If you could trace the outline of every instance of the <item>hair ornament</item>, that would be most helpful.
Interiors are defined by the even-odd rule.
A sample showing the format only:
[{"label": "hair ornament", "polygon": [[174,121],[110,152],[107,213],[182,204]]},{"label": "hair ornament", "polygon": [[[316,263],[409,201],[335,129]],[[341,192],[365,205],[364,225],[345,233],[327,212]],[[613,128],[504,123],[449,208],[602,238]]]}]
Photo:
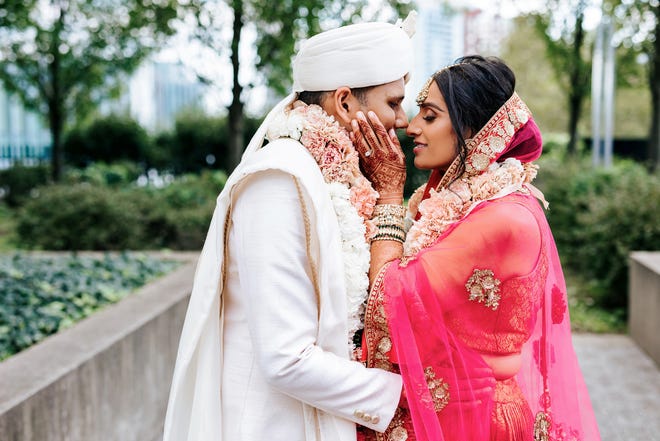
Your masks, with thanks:
[{"label": "hair ornament", "polygon": [[427,80],[425,84],[420,91],[416,99],[416,102],[420,107],[428,97],[429,89],[431,85],[434,80],[439,74],[456,66],[463,64],[468,64],[462,62],[446,66],[441,69],[437,71]]}]

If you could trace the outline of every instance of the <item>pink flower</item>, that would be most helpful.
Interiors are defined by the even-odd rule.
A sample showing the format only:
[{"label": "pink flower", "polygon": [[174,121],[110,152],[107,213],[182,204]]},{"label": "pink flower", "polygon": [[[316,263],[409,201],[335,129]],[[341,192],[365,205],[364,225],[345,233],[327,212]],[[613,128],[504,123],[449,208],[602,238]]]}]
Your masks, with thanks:
[{"label": "pink flower", "polygon": [[374,221],[370,220],[365,220],[365,228],[366,226],[365,239],[368,244],[370,242],[372,237],[377,233],[377,228]]},{"label": "pink flower", "polygon": [[417,214],[419,205],[422,199],[426,186],[426,184],[424,184],[417,189],[410,198],[408,204],[408,211],[412,214],[413,218]]},{"label": "pink flower", "polygon": [[373,213],[377,198],[377,194],[373,189],[368,181],[363,177],[357,177],[353,183],[350,193],[350,202],[356,209],[359,215],[365,219],[370,219]]},{"label": "pink flower", "polygon": [[323,154],[325,149],[326,143],[325,139],[321,137],[316,133],[312,131],[304,130],[300,140],[303,145],[308,149],[316,161],[319,162]]}]

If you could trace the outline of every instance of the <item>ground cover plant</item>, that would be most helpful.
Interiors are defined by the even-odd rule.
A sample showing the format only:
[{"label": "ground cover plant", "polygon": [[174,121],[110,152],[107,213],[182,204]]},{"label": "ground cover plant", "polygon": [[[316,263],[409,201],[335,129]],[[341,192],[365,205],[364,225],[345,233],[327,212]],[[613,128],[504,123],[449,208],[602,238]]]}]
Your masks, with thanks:
[{"label": "ground cover plant", "polygon": [[75,323],[107,305],[115,303],[137,289],[178,266],[180,262],[150,256],[143,253],[125,253],[98,255],[87,255],[67,254],[51,256],[17,253],[0,254],[0,361]]}]

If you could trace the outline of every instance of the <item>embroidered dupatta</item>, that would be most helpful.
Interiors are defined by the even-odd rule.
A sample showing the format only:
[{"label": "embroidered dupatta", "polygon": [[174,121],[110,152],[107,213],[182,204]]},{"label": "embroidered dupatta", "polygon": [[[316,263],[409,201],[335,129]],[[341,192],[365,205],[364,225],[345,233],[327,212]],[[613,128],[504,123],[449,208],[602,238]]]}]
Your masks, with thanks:
[{"label": "embroidered dupatta", "polygon": [[[406,244],[411,254],[384,267],[373,286],[365,318],[365,341],[369,365],[400,372],[403,378],[406,397],[386,435],[373,434],[373,438],[391,440],[466,441],[493,440],[596,441],[600,438],[589,398],[572,345],[564,279],[553,238],[541,207],[531,194],[541,194],[527,183],[518,182],[480,198],[475,192],[465,203],[457,220],[439,224],[424,217],[424,202],[413,228],[417,246]],[[491,164],[513,158],[527,164],[541,155],[541,141],[539,131],[524,103],[514,94],[473,139],[468,142],[467,168],[457,182],[470,184],[489,170]],[[519,423],[518,434],[497,434],[497,424],[513,426],[526,419],[526,415],[508,415],[496,412],[496,389],[501,383],[483,357],[484,353],[496,355],[520,354],[520,367],[513,376],[529,408],[529,423]],[[456,161],[443,176],[434,171],[423,193],[423,199],[433,198],[455,178],[459,166]]]}]

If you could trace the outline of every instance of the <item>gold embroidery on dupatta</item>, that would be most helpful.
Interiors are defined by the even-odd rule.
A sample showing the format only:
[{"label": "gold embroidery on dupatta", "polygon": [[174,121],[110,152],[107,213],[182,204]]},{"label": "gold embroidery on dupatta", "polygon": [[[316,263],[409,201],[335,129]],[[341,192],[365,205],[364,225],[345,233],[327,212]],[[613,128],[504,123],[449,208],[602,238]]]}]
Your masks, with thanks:
[{"label": "gold embroidery on dupatta", "polygon": [[491,270],[481,270],[475,269],[471,277],[470,277],[465,285],[469,295],[469,300],[479,302],[492,309],[497,310],[501,296],[500,295],[500,280],[494,277],[494,272]]},{"label": "gold embroidery on dupatta", "polygon": [[380,368],[392,372],[394,371],[394,366],[389,359],[389,352],[392,348],[387,321],[385,314],[383,299],[384,291],[383,282],[387,266],[385,266],[376,277],[368,300],[365,315],[365,333],[368,356],[368,366]]},{"label": "gold embroidery on dupatta", "polygon": [[425,377],[429,391],[430,391],[434,410],[437,412],[441,411],[450,401],[449,385],[441,378],[437,378],[431,366],[424,369]]},{"label": "gold embroidery on dupatta", "polygon": [[531,112],[523,101],[522,101],[515,92],[504,105],[498,110],[484,127],[467,144],[468,149],[471,153],[466,160],[466,170],[468,174],[472,174],[479,173],[486,169],[493,160],[503,151],[505,147],[511,140],[516,130],[526,124],[531,116]]},{"label": "gold embroidery on dupatta", "polygon": [[550,441],[550,434],[551,422],[549,416],[544,412],[537,412],[534,425],[534,441]]},{"label": "gold embroidery on dupatta", "polygon": [[[464,174],[468,177],[477,175],[486,170],[489,166],[512,139],[516,131],[524,125],[532,116],[531,111],[515,92],[509,99],[491,118],[473,138],[466,140],[467,149],[469,153],[466,161]],[[444,188],[457,177],[461,169],[461,159],[457,157],[446,171],[436,189]]]},{"label": "gold embroidery on dupatta", "polygon": [[[389,360],[389,353],[392,349],[392,343],[390,337],[384,306],[384,288],[383,284],[386,270],[389,265],[385,265],[378,274],[373,284],[368,299],[365,314],[365,325],[364,332],[367,351],[367,367],[374,367],[383,369],[390,372],[399,373],[398,367]],[[398,408],[390,424],[384,433],[380,433],[368,430],[366,440],[387,441],[405,441],[409,438],[407,429],[405,427],[405,420],[408,416],[406,409]]]}]

